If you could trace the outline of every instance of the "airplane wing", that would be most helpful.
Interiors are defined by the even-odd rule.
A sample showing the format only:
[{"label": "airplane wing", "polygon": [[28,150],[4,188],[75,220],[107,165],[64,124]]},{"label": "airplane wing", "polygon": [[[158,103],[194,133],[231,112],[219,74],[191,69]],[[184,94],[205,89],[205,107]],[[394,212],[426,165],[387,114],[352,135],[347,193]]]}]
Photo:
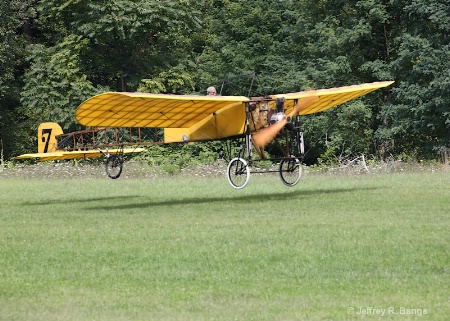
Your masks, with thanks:
[{"label": "airplane wing", "polygon": [[[349,101],[369,93],[380,88],[386,87],[395,82],[393,81],[380,82],[368,83],[357,85],[334,88],[314,90],[292,93],[274,95],[270,96],[274,99],[277,98],[286,98],[285,106],[287,110],[286,113],[290,112],[295,104],[295,100],[299,100],[307,97],[316,96],[320,97],[318,101],[300,110],[299,114],[302,115],[310,114],[320,112]],[[271,108],[275,108],[273,105]]]},{"label": "airplane wing", "polygon": [[81,124],[86,126],[103,127],[140,127],[163,128],[188,128],[213,115],[220,110],[240,109],[244,110],[244,103],[250,99],[242,96],[207,96],[185,95],[152,94],[146,93],[112,92],[108,92],[93,97],[82,103],[77,109],[75,113],[76,120]]},{"label": "airplane wing", "polygon": [[[245,103],[253,100],[243,96],[208,96],[159,94],[120,92],[108,92],[93,97],[82,103],[75,112],[76,119],[81,125],[97,127],[137,127],[164,128],[164,143],[209,140],[218,139],[238,135],[244,133],[245,117]],[[275,110],[275,98],[285,98],[286,113],[290,113],[297,100],[308,97],[316,96],[320,98],[314,103],[308,105],[299,111],[300,115],[310,114],[322,111],[359,97],[377,89],[390,85],[394,81],[385,81],[335,88],[315,90],[269,96],[269,109]],[[255,100],[262,99],[267,102],[267,97],[260,97]]]},{"label": "airplane wing", "polygon": [[[47,153],[33,153],[20,155],[13,158],[16,159],[22,160],[25,159],[36,158],[40,161],[49,161],[62,160],[79,159],[94,158],[99,157],[104,155],[98,150],[88,150],[84,151],[74,151],[66,152],[62,151]],[[142,152],[146,150],[143,148],[130,148],[128,149],[114,149],[108,150],[108,154],[112,154],[127,153]]]},{"label": "airplane wing", "polygon": [[48,153],[32,153],[24,154],[14,157],[13,159],[21,160],[25,159],[38,158],[38,159],[46,157],[62,157],[64,153],[65,152],[50,152]]}]

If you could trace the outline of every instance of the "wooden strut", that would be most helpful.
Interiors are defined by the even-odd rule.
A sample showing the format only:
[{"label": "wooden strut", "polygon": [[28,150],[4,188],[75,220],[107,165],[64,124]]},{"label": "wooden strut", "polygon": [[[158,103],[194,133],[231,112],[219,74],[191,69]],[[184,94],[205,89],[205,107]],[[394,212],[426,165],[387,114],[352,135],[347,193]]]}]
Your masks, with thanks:
[{"label": "wooden strut", "polygon": [[164,144],[160,136],[157,132],[152,129],[148,129],[151,137],[146,141],[141,128],[123,128],[123,133],[128,133],[129,139],[125,139],[124,135],[121,136],[117,127],[108,128],[104,127],[95,127],[84,130],[77,131],[70,133],[56,136],[58,149],[62,149],[66,151],[71,151],[95,149],[101,148],[116,147],[130,146],[145,145]]}]

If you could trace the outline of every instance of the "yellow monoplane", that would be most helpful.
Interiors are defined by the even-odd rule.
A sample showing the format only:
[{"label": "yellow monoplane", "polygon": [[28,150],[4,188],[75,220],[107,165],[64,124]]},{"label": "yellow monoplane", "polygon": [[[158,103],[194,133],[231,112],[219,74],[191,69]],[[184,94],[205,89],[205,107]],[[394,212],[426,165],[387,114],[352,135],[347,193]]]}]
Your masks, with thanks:
[{"label": "yellow monoplane", "polygon": [[[163,144],[215,140],[240,140],[240,147],[236,155],[230,158],[227,169],[227,176],[230,184],[237,189],[245,187],[249,180],[251,169],[256,160],[270,160],[279,161],[278,171],[281,179],[287,186],[297,185],[302,173],[301,162],[304,155],[304,143],[300,125],[300,116],[320,112],[372,92],[377,89],[391,85],[394,81],[384,81],[336,88],[306,91],[259,97],[178,95],[118,92],[108,92],[93,97],[82,103],[75,112],[76,119],[80,124],[96,128],[151,128],[163,131],[163,138],[157,142]],[[282,157],[270,158],[265,151],[265,146],[273,140]],[[117,164],[121,169],[122,163],[117,160]],[[252,156],[255,151],[258,157]]]}]

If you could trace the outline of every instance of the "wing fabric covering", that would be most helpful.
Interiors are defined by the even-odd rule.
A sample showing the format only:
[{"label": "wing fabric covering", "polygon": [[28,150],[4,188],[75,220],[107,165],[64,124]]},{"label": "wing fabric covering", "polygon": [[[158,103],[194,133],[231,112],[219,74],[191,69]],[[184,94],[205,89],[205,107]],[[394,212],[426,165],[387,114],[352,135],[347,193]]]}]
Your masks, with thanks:
[{"label": "wing fabric covering", "polygon": [[243,108],[245,102],[250,100],[246,97],[238,96],[210,96],[176,95],[137,93],[113,92],[108,92],[92,97],[80,105],[77,109],[75,113],[76,120],[81,124],[87,126],[100,127],[138,127],[161,128],[188,128],[212,115],[222,109],[227,109],[239,106]]},{"label": "wing fabric covering", "polygon": [[[339,105],[367,94],[375,90],[391,85],[395,81],[385,81],[383,82],[377,82],[334,88],[314,90],[292,93],[274,95],[270,96],[274,99],[284,97],[286,101],[285,105],[286,109],[286,114],[290,112],[295,104],[295,100],[299,100],[303,98],[314,96],[318,96],[319,100],[316,102],[307,106],[307,107],[300,110],[299,115],[306,115],[324,111],[335,106]],[[274,102],[270,109],[274,109]]]},{"label": "wing fabric covering", "polygon": [[[36,158],[40,161],[55,161],[60,160],[81,159],[94,158],[99,157],[104,155],[98,150],[88,150],[84,151],[61,151],[45,153],[38,153],[24,154],[13,158],[21,160],[25,159]],[[125,153],[123,154],[142,152],[146,150],[143,148],[131,148],[127,149],[111,149],[104,153],[114,154],[118,154]]]}]

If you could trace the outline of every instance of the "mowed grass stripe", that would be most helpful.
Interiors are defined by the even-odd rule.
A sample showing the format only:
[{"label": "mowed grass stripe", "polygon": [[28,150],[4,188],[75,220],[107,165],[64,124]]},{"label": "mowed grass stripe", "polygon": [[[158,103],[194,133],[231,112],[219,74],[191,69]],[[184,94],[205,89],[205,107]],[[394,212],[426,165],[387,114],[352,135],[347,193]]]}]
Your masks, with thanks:
[{"label": "mowed grass stripe", "polygon": [[393,308],[382,320],[416,320],[419,312],[423,320],[446,320],[449,313],[449,245],[450,173],[436,173],[350,176],[308,175],[294,188],[286,188],[275,175],[252,176],[248,187],[240,191],[232,190],[224,177],[201,178],[123,179],[116,180],[100,179],[1,179],[0,230],[0,320],[325,320],[356,320],[378,316],[358,313],[364,307]]}]

